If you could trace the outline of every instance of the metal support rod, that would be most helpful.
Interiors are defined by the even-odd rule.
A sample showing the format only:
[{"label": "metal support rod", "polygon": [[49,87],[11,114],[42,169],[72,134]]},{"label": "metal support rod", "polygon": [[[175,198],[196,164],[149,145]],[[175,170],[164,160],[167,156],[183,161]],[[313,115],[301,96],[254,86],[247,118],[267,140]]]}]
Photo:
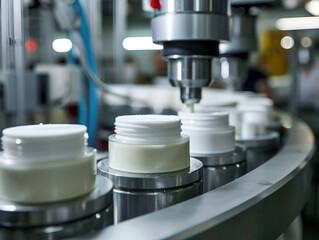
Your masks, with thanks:
[{"label": "metal support rod", "polygon": [[95,56],[98,56],[99,52],[98,50],[100,46],[99,43],[100,36],[99,35],[101,31],[101,25],[100,21],[101,17],[101,1],[99,0],[86,0],[87,11],[88,15],[88,22],[91,40]]},{"label": "metal support rod", "polygon": [[1,59],[2,65],[1,63],[1,68],[3,75],[9,68],[9,53],[8,55],[9,44],[9,4],[8,0],[1,0],[1,44],[2,42],[1,50],[2,50]]},{"label": "metal support rod", "polygon": [[126,17],[125,12],[127,0],[113,0],[113,33],[114,31],[113,38],[113,49],[115,68],[115,81],[118,82],[123,82],[122,75],[124,64],[124,50],[122,44],[123,40],[125,36],[126,24]]},{"label": "metal support rod", "polygon": [[289,99],[290,103],[289,110],[291,114],[291,115],[296,116],[298,112],[299,98],[299,84],[297,70],[298,72],[298,55],[297,57],[298,51],[298,47],[296,39],[294,35],[291,36],[295,39],[295,44],[288,54],[290,54],[289,61],[289,68],[291,80],[291,85],[290,94],[291,98]]},{"label": "metal support rod", "polygon": [[54,57],[52,47],[52,43],[54,28],[54,21],[52,11],[44,8],[40,10],[39,16],[41,20],[40,23],[40,35],[41,47],[40,51],[41,57],[41,62],[46,63],[53,63],[54,61]]},{"label": "metal support rod", "polygon": [[23,8],[21,0],[13,0],[13,20],[14,26],[13,30],[14,36],[14,44],[15,64],[17,93],[17,106],[16,125],[26,124],[26,86],[24,77],[25,67],[24,60],[23,37],[23,29],[22,24]]}]

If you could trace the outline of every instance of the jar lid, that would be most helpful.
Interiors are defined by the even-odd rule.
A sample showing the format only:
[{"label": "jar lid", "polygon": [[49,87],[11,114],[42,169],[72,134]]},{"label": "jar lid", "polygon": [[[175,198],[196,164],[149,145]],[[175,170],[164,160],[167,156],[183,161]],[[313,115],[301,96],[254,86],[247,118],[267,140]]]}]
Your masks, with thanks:
[{"label": "jar lid", "polygon": [[86,128],[84,125],[70,124],[40,124],[36,125],[29,125],[13,127],[7,128],[3,130],[3,136],[22,139],[38,140],[42,140],[48,138],[57,138],[62,137],[73,136],[76,134],[81,134],[79,135],[86,133]]},{"label": "jar lid", "polygon": [[9,160],[14,163],[32,164],[33,163],[49,161],[54,161],[62,159],[71,159],[83,155],[87,144],[87,138],[86,127],[82,125],[70,124],[41,124],[39,125],[31,125],[21,126],[4,129],[2,138],[3,156],[4,158]]}]

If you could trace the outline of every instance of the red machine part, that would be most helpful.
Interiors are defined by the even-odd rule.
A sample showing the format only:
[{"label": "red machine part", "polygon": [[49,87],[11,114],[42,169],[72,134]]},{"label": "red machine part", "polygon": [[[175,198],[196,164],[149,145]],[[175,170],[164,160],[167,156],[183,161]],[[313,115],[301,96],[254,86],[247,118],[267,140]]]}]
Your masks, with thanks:
[{"label": "red machine part", "polygon": [[161,2],[158,0],[151,0],[150,4],[153,9],[161,9]]}]

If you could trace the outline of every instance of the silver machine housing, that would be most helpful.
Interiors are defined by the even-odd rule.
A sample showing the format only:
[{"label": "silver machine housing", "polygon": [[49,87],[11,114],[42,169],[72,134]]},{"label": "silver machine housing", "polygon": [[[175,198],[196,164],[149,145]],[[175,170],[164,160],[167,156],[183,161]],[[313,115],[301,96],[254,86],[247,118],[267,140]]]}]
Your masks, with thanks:
[{"label": "silver machine housing", "polygon": [[229,0],[161,0],[161,8],[154,10],[154,16],[151,21],[152,35],[154,43],[163,44],[163,49],[162,56],[168,60],[168,77],[171,85],[180,88],[182,102],[188,104],[198,103],[201,98],[201,88],[209,86],[212,82],[213,76],[213,65],[212,58],[219,55],[218,45],[220,40],[229,40],[229,26],[230,4]]},{"label": "silver machine housing", "polygon": [[0,239],[31,240],[48,240],[63,239],[69,237],[74,237],[102,229],[113,224],[113,185],[111,181],[100,176],[96,176],[96,186],[93,191],[86,195],[72,199],[55,203],[39,204],[35,205],[29,204],[23,204],[1,200],[0,203]]},{"label": "silver machine housing", "polygon": [[210,191],[226,184],[242,176],[247,173],[246,156],[246,149],[244,145],[236,144],[235,150],[230,152],[213,154],[191,154],[191,156],[201,161],[204,165],[203,170],[203,185],[204,193]]},{"label": "silver machine housing", "polygon": [[248,172],[253,170],[261,165],[270,159],[278,152],[280,143],[280,136],[278,132],[270,132],[264,135],[261,135],[251,139],[246,139],[236,138],[236,143],[242,144],[242,145],[246,146],[247,152],[247,170]]},{"label": "silver machine housing", "polygon": [[98,163],[98,174],[108,178],[113,181],[114,187],[113,193],[114,197],[114,223],[116,224],[125,220],[156,211],[183,201],[193,198],[202,194],[203,190],[202,180],[203,170],[203,164],[199,160],[191,158],[190,161],[190,167],[179,171],[164,173],[154,173],[150,174],[144,173],[132,173],[115,170],[109,167],[107,158]]},{"label": "silver machine housing", "polygon": [[214,74],[214,80],[220,81],[224,83],[226,88],[232,90],[241,90],[242,85],[244,81],[247,77],[248,71],[248,66],[247,61],[250,53],[257,50],[256,21],[255,11],[250,11],[247,7],[236,8],[232,7],[231,26],[231,42],[222,42],[219,46],[220,58],[214,60],[213,64]]}]

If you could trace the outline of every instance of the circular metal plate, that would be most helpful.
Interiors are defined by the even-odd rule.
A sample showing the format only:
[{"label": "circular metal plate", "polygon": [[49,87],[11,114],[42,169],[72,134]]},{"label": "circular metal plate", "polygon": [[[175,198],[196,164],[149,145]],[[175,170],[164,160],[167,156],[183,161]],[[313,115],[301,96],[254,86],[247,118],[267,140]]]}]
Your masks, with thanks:
[{"label": "circular metal plate", "polygon": [[234,151],[225,153],[211,154],[192,154],[192,158],[193,157],[199,160],[203,163],[205,167],[208,166],[221,166],[239,163],[239,162],[243,162],[246,158],[246,147],[242,145],[236,143],[236,147]]},{"label": "circular metal plate", "polygon": [[23,204],[0,200],[0,226],[7,227],[29,227],[50,225],[54,225],[72,221],[81,219],[96,213],[104,209],[112,204],[112,193],[113,185],[111,181],[100,176],[96,176],[96,186],[94,190],[87,195],[66,201],[58,202],[53,204],[31,205]]},{"label": "circular metal plate", "polygon": [[99,162],[97,167],[98,169],[98,174],[106,177],[110,179],[113,183],[115,188],[136,189],[141,189],[145,190],[150,189],[164,189],[178,187],[183,186],[194,183],[198,181],[202,178],[202,169],[203,165],[201,161],[191,158],[190,161],[190,167],[179,171],[164,173],[154,173],[150,174],[140,173],[133,173],[120,171],[110,168],[108,163],[108,159],[105,159]]},{"label": "circular metal plate", "polygon": [[271,132],[265,135],[258,136],[254,138],[248,139],[242,139],[238,137],[236,137],[236,143],[239,143],[245,145],[247,149],[258,148],[266,149],[271,148],[277,148],[279,143],[279,133],[275,132]]},{"label": "circular metal plate", "polygon": [[46,240],[57,240],[74,237],[77,239],[81,236],[78,235],[84,235],[96,231],[100,230],[104,228],[113,224],[113,205],[111,205],[105,209],[90,216],[76,221],[59,224],[51,226],[43,226],[27,228],[14,228],[0,227],[0,239],[31,240],[37,239]]}]

